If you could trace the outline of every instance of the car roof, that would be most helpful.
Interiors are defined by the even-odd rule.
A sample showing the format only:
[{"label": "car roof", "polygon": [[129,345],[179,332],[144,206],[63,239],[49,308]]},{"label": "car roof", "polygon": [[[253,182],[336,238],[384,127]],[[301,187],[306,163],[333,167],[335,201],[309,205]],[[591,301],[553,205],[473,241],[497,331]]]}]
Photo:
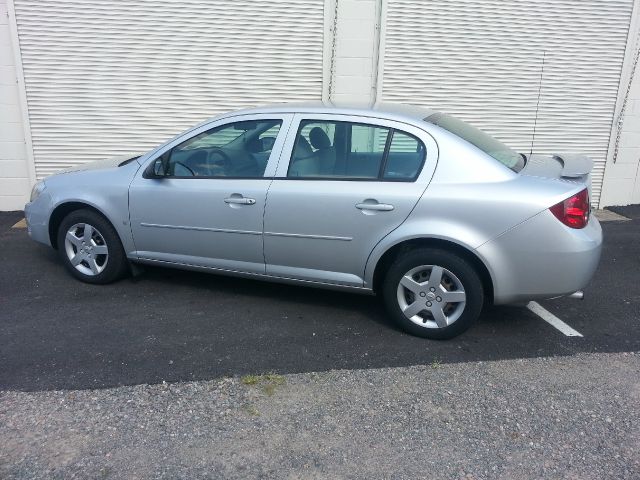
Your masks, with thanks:
[{"label": "car roof", "polygon": [[423,120],[436,112],[427,108],[403,104],[389,103],[377,103],[373,105],[350,103],[342,103],[318,101],[316,102],[284,103],[268,105],[231,112],[222,116],[223,117],[250,114],[256,114],[271,113],[275,114],[286,113],[293,113],[332,114],[366,116],[372,117],[414,122]]}]

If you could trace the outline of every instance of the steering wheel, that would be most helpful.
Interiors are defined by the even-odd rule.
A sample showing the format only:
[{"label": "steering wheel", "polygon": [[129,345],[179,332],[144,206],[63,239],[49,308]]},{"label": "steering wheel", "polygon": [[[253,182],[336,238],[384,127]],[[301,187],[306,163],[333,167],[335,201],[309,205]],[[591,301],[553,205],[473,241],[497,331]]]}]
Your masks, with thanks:
[{"label": "steering wheel", "polygon": [[187,176],[176,172],[176,167],[180,167],[188,171],[191,176],[196,176],[195,172],[192,168],[181,162],[178,161],[174,162],[173,172],[175,176]]},{"label": "steering wheel", "polygon": [[[216,147],[209,149],[208,160],[210,164],[210,169],[215,166],[219,166],[223,169],[225,176],[227,172],[231,167],[231,160],[228,154],[221,149]],[[212,158],[215,154],[222,160],[218,162],[211,162]]]}]

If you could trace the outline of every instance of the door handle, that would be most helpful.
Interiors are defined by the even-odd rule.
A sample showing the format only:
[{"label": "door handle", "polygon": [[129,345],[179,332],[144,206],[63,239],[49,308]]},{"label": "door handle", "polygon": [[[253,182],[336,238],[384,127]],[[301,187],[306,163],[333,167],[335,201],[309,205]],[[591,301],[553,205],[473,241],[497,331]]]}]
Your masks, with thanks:
[{"label": "door handle", "polygon": [[390,211],[394,210],[394,206],[389,204],[373,203],[359,203],[354,206],[358,209],[362,210],[381,211]]},{"label": "door handle", "polygon": [[251,205],[254,205],[256,202],[256,200],[252,198],[249,198],[232,196],[230,197],[226,198],[225,197],[224,202],[228,204]]}]

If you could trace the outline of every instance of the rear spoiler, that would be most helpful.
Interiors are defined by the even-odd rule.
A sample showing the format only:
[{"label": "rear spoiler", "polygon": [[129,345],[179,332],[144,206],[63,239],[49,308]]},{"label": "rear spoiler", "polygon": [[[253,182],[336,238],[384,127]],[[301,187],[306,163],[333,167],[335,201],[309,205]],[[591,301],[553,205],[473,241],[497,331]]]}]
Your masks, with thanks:
[{"label": "rear spoiler", "polygon": [[585,155],[575,154],[571,154],[554,154],[553,158],[562,164],[561,176],[565,178],[579,178],[589,174],[593,167],[593,163],[592,159]]}]

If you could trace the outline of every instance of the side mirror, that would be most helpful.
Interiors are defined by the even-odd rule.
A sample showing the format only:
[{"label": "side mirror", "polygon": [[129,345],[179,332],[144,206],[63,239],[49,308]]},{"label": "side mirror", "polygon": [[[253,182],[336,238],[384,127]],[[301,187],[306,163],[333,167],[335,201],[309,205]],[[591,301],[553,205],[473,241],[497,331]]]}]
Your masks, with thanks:
[{"label": "side mirror", "polygon": [[163,163],[161,159],[156,159],[153,164],[153,171],[154,175],[159,176],[163,176],[165,175]]},{"label": "side mirror", "polygon": [[162,158],[156,158],[153,162],[147,169],[145,173],[145,178],[152,178],[157,179],[164,178],[166,175]]}]

